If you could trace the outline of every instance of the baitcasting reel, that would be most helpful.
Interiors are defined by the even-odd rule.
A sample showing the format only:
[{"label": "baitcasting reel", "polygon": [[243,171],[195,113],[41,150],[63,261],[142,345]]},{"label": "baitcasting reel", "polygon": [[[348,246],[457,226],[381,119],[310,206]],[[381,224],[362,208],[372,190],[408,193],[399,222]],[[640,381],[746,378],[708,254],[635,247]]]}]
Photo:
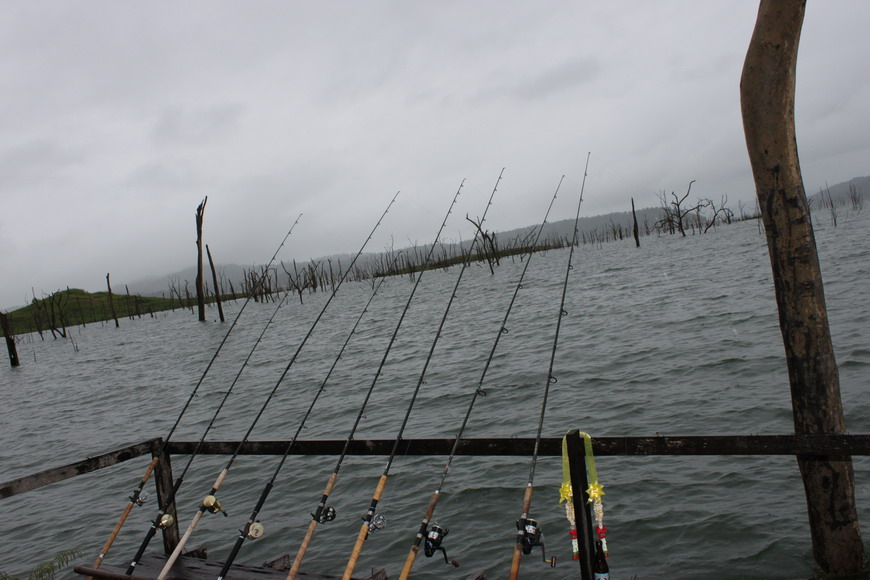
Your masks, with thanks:
[{"label": "baitcasting reel", "polygon": [[160,529],[164,529],[173,525],[175,521],[172,515],[168,514],[165,514],[160,517],[156,527]]},{"label": "baitcasting reel", "polygon": [[203,499],[202,504],[202,509],[211,513],[222,513],[226,517],[228,516],[227,512],[223,509],[221,504],[218,500],[214,495],[208,495]]},{"label": "baitcasting reel", "polygon": [[336,510],[331,507],[327,507],[322,510],[318,510],[318,512],[311,514],[313,519],[319,523],[323,523],[333,521],[336,516]]},{"label": "baitcasting reel", "polygon": [[129,499],[133,503],[138,506],[140,506],[147,502],[148,498],[148,492],[138,489],[133,491]]},{"label": "baitcasting reel", "polygon": [[264,526],[257,520],[249,525],[246,534],[243,529],[241,532],[245,535],[247,539],[255,540],[263,536],[265,532]]},{"label": "baitcasting reel", "polygon": [[454,560],[448,560],[445,548],[441,545],[444,538],[449,532],[449,530],[433,524],[427,534],[424,548],[424,552],[427,557],[432,557],[436,551],[441,551],[443,555],[446,564],[451,564],[455,567],[459,566],[458,562]]},{"label": "baitcasting reel", "polygon": [[547,560],[543,538],[543,533],[539,527],[537,521],[533,519],[525,519],[525,526],[522,519],[517,521],[517,529],[521,531],[522,536],[521,540],[523,553],[527,555],[531,553],[534,547],[540,546],[542,550],[542,557],[543,561],[552,567],[556,567],[556,557],[554,556]]}]

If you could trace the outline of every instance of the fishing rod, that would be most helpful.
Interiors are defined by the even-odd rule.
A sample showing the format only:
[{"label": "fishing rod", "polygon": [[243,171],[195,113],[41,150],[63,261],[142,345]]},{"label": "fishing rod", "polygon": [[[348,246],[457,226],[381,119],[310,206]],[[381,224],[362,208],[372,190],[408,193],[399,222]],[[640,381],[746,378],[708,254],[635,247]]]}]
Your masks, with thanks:
[{"label": "fishing rod", "polygon": [[297,348],[242,439],[239,443],[234,452],[216,479],[210,491],[203,499],[194,517],[174,550],[167,560],[159,575],[157,580],[164,580],[186,544],[205,512],[228,515],[217,498],[216,494],[229,471],[262,415],[297,358],[345,280],[398,196],[398,191],[394,196],[342,276],[334,287],[328,299],[309,328],[303,339]]},{"label": "fishing rod", "polygon": [[180,475],[175,482],[164,502],[164,506],[159,506],[158,512],[128,568],[127,574],[131,575],[157,531],[169,525],[173,522],[171,515],[169,520],[165,520],[166,512],[170,509],[188,471],[204,444],[208,434],[214,425],[220,413],[241,376],[271,325],[292,291],[288,288],[284,293],[266,324],[263,328],[222,399],[193,451]]},{"label": "fishing rod", "polygon": [[[504,167],[500,173],[488,200],[474,237],[465,255],[452,292],[450,296],[438,326],[419,377],[413,392],[382,476],[379,480],[369,508],[363,518],[363,522],[344,574],[344,579],[349,579],[355,567],[362,550],[363,544],[373,529],[378,529],[377,522],[376,508],[381,498],[393,462],[397,453],[402,437],[421,387],[425,379],[426,373],[450,310],[458,291],[463,275],[469,264],[475,247],[481,235],[483,224],[504,172]],[[460,565],[453,560],[454,567]]]},{"label": "fishing rod", "polygon": [[[137,487],[133,491],[128,502],[100,553],[91,568],[100,568],[106,554],[113,544],[126,520],[134,507],[145,503],[146,499],[143,489],[157,464],[165,446],[171,438],[205,378],[243,313],[251,298],[259,289],[265,280],[265,276],[258,281],[257,288],[250,294],[246,298],[237,314],[192,391],[173,425],[164,439],[159,442],[156,453],[147,468]],[[274,261],[301,218],[301,212],[284,237],[267,265],[267,270]],[[167,527],[173,523],[171,520],[163,520],[163,527]],[[165,514],[159,514],[161,518]]]},{"label": "fishing rod", "polygon": [[414,296],[425,272],[430,264],[433,255],[449,217],[464,185],[465,179],[463,179],[452,200],[450,205],[420,270],[393,332],[357,415],[335,467],[328,481],[320,502],[312,515],[312,519],[287,578],[295,578],[308,547],[318,524],[332,521],[336,514],[334,509],[325,505],[337,479],[338,473],[347,454],[355,433],[364,415],[365,409],[380,376]]},{"label": "fishing rod", "polygon": [[537,228],[530,250],[499,328],[463,420],[455,438],[454,443],[441,476],[438,486],[434,492],[427,507],[419,529],[402,569],[400,579],[407,579],[415,561],[421,545],[425,538],[424,550],[425,556],[430,557],[440,550],[447,563],[447,555],[442,543],[449,530],[435,524],[430,531],[429,526],[440,498],[447,475],[457,452],[461,438],[467,425],[477,398],[487,394],[483,387],[489,369],[502,336],[508,333],[507,322],[520,290],[523,289],[523,282],[533,254],[564,179],[564,174],[559,181],[549,204],[543,220]]},{"label": "fishing rod", "polygon": [[[583,195],[591,151],[587,156],[575,220],[573,233],[562,290],[553,343],[536,436],[528,481],[524,495],[521,516],[516,523],[517,531],[517,536],[512,558],[509,579],[514,580],[518,578],[520,562],[523,554],[530,554],[533,547],[540,546],[542,550],[542,556],[547,563],[543,539],[543,535],[535,520],[528,517],[533,490],[534,479],[546,408],[550,387],[558,381],[553,374],[553,369],[558,343],[562,320],[568,314],[564,307],[570,273],[573,268],[572,263],[577,238],[580,209],[583,199]],[[549,560],[550,566],[555,566],[555,555]]]},{"label": "fishing rod", "polygon": [[[264,488],[258,501],[251,515],[239,533],[237,540],[223,566],[217,580],[225,578],[237,555],[246,539],[255,539],[261,537],[266,531],[257,518],[276,480],[278,475],[314,408],[320,396],[324,391],[346,348],[355,334],[357,329],[379,291],[381,286],[388,279],[385,272],[374,288],[368,300],[356,320],[340,349],[324,379],[302,419],[291,441],[288,445],[274,473]],[[394,257],[390,269],[394,268],[403,252],[399,252]]]}]

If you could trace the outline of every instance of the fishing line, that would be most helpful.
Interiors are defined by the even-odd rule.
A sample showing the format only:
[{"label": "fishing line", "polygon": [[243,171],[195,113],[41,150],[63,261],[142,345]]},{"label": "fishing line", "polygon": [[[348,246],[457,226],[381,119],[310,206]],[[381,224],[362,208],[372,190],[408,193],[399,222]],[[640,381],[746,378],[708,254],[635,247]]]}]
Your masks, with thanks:
[{"label": "fishing line", "polygon": [[[153,458],[139,484],[133,491],[126,506],[92,567],[97,569],[101,566],[106,554],[119,534],[121,529],[134,506],[141,505],[146,501],[142,491],[156,466],[166,445],[173,435],[181,420],[197,393],[205,378],[236,325],[253,295],[257,293],[265,280],[265,275],[258,282],[257,286],[246,298],[237,314],[192,391],[173,425],[164,439],[160,441]],[[267,266],[266,271],[272,264],[301,218],[301,213],[294,222],[274,253]],[[164,520],[164,527],[169,525],[173,522]],[[160,513],[157,520],[160,520],[164,514]]]},{"label": "fishing line", "polygon": [[425,539],[424,552],[430,558],[437,550],[444,555],[445,562],[448,562],[446,551],[442,543],[449,530],[440,526],[433,526],[429,531],[429,526],[441,494],[443,486],[459,446],[460,441],[468,422],[477,398],[487,394],[483,387],[489,369],[499,343],[503,335],[508,334],[507,322],[520,290],[523,289],[523,281],[544,227],[564,179],[564,174],[560,179],[546,211],[544,218],[538,227],[531,247],[500,326],[469,404],[445,466],[439,483],[429,502],[418,532],[404,564],[400,579],[406,579],[410,573],[421,545]]},{"label": "fishing line", "polygon": [[542,559],[554,567],[556,563],[555,556],[547,561],[542,535],[536,521],[528,517],[531,502],[535,473],[550,387],[558,381],[553,374],[553,369],[558,343],[562,320],[568,314],[564,307],[570,273],[573,268],[572,263],[577,238],[580,209],[583,199],[583,194],[588,168],[590,153],[588,153],[576,214],[573,233],[562,290],[553,343],[536,436],[528,481],[524,495],[521,517],[516,523],[517,531],[517,537],[512,560],[509,579],[514,580],[518,578],[520,562],[523,554],[530,554],[533,547],[540,546],[542,550]]},{"label": "fishing line", "polygon": [[[259,538],[266,531],[257,518],[284,464],[315,406],[320,396],[324,391],[333,372],[341,359],[344,352],[381,287],[388,277],[385,273],[379,280],[341,347],[320,387],[309,406],[300,423],[292,439],[288,445],[271,478],[267,483],[251,515],[239,533],[237,540],[223,566],[218,576],[218,580],[225,578],[245,540]],[[400,251],[394,258],[388,272],[393,270],[401,255]]]},{"label": "fishing line", "polygon": [[159,575],[158,580],[164,579],[177,559],[196,527],[205,512],[226,514],[221,504],[215,496],[235,460],[270,402],[303,348],[334,298],[372,237],[398,196],[398,191],[392,199],[332,291],[329,297],[312,324],[271,391],[241,441],[215,481],[208,495],[203,499],[197,512],[173,552],[169,557]]},{"label": "fishing line", "polygon": [[370,505],[363,518],[363,522],[344,574],[344,579],[349,579],[354,569],[361,552],[363,544],[372,530],[378,529],[376,509],[379,502],[390,471],[421,387],[425,379],[426,373],[450,310],[458,291],[463,275],[469,264],[476,245],[481,236],[482,229],[486,216],[503,175],[504,169],[502,169],[490,195],[478,228],[468,250],[464,255],[464,259],[453,289],[435,334],[420,375],[414,390],[382,475],[378,483]]},{"label": "fishing line", "polygon": [[287,578],[293,579],[297,575],[299,568],[318,524],[335,519],[335,510],[325,505],[338,477],[338,473],[346,456],[355,433],[364,415],[365,409],[380,376],[414,296],[426,270],[429,265],[442,233],[457,201],[465,182],[463,179],[452,200],[448,210],[425,259],[416,277],[415,283],[406,302],[377,369],[375,375],[363,401],[336,465],[328,481],[320,502],[312,515],[312,519]]}]

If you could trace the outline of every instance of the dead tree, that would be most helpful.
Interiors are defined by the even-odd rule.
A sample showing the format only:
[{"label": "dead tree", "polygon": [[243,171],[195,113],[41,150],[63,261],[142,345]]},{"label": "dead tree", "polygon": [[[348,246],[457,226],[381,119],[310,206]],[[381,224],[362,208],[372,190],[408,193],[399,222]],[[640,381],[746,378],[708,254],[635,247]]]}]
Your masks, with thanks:
[{"label": "dead tree", "polygon": [[115,323],[116,328],[119,328],[119,323],[117,315],[115,308],[113,296],[110,283],[110,273],[107,273],[106,277],[108,294],[108,301],[110,308],[111,313]]},{"label": "dead tree", "polygon": [[727,224],[731,224],[734,215],[733,211],[727,208],[727,195],[723,195],[718,206],[710,199],[704,200],[704,202],[713,212],[712,216],[703,231],[705,234],[712,227],[716,226],[720,219],[720,214]]},{"label": "dead tree", "polygon": [[205,306],[205,300],[203,284],[203,276],[202,272],[203,268],[202,235],[202,231],[205,207],[207,202],[207,196],[205,196],[201,203],[197,207],[195,216],[196,224],[197,268],[195,283],[198,309],[198,317],[199,321],[206,321]]},{"label": "dead tree", "polygon": [[305,286],[299,274],[295,259],[293,261],[293,273],[291,274],[287,269],[282,260],[281,264],[282,268],[288,277],[288,288],[297,293],[301,304],[303,304],[303,293],[305,289]]},{"label": "dead tree", "polygon": [[635,241],[636,247],[640,247],[639,236],[638,223],[636,215],[634,200],[632,196],[631,201],[632,212],[633,226],[633,236]]},{"label": "dead tree", "polygon": [[11,320],[6,313],[0,311],[0,326],[4,335],[11,366],[14,367],[20,366],[20,360],[17,351]]},{"label": "dead tree", "polygon": [[[756,24],[746,56],[740,86],[743,125],[771,262],[775,292],[789,375],[795,430],[799,434],[834,434],[847,432],[840,394],[838,370],[832,345],[820,268],[798,157],[794,118],[794,105],[797,52],[805,9],[806,0],[761,0]],[[864,567],[864,551],[855,502],[852,458],[816,455],[797,457],[806,495],[814,558],[824,573],[836,577],[857,576]]]},{"label": "dead tree", "polygon": [[691,188],[695,180],[691,180],[686,193],[680,198],[675,192],[671,192],[672,201],[668,201],[663,191],[659,196],[662,203],[662,207],[665,212],[665,217],[658,223],[667,226],[672,235],[675,227],[679,231],[682,236],[686,238],[685,228],[687,217],[693,212],[700,210],[704,206],[702,202],[692,207],[683,207],[683,205],[690,194]]},{"label": "dead tree", "polygon": [[[500,266],[498,252],[493,239],[494,233],[492,236],[486,231],[482,229],[482,223],[475,222],[467,214],[465,219],[474,225],[481,239],[483,240],[482,245],[484,256],[487,262],[492,275],[494,275],[493,263]],[[472,248],[468,248],[470,253]]]},{"label": "dead tree", "polygon": [[220,321],[225,323],[225,318],[222,306],[221,291],[218,282],[218,278],[211,253],[207,244],[206,245],[206,251],[212,275],[213,283],[215,291],[215,298],[218,309]]}]

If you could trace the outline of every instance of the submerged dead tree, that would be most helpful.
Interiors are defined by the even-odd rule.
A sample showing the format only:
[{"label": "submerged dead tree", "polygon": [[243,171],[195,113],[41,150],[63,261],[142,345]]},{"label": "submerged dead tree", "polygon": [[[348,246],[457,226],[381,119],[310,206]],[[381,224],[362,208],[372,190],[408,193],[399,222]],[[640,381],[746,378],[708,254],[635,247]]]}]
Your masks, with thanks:
[{"label": "submerged dead tree", "polygon": [[[805,9],[806,0],[761,0],[756,24],[745,60],[740,87],[743,124],[771,261],[780,324],[787,361],[796,434],[838,434],[846,432],[846,428],[815,240],[799,163],[794,120],[795,79],[798,47]],[[823,572],[832,576],[855,576],[863,569],[864,551],[855,503],[853,465],[850,457],[797,456],[806,496],[814,557]]]},{"label": "submerged dead tree", "polygon": [[13,367],[20,366],[20,360],[17,351],[11,320],[6,313],[0,311],[0,326],[4,334],[11,365]]},{"label": "submerged dead tree", "polygon": [[215,290],[215,298],[219,313],[220,322],[225,322],[225,318],[222,306],[221,295],[221,287],[218,282],[218,278],[211,253],[206,243],[206,251],[209,262],[212,275],[213,283]]},{"label": "submerged dead tree", "polygon": [[110,273],[107,273],[106,277],[107,285],[108,297],[108,301],[110,308],[111,313],[115,323],[116,328],[120,327],[114,303],[113,295],[110,283]]},{"label": "submerged dead tree", "polygon": [[196,224],[197,268],[195,283],[198,309],[198,317],[199,321],[206,321],[205,308],[205,300],[203,282],[203,272],[202,231],[205,207],[207,202],[207,195],[198,206],[195,213]]}]

